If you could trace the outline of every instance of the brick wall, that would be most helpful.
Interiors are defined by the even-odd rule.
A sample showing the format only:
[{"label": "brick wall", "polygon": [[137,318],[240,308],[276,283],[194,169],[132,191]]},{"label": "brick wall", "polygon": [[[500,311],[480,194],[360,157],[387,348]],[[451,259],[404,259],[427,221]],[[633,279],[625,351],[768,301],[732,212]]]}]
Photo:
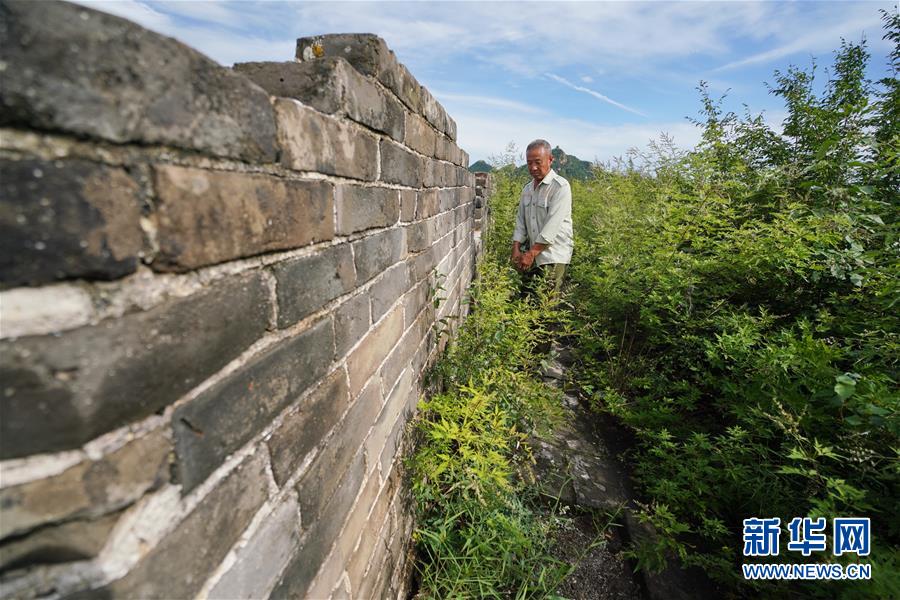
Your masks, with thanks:
[{"label": "brick wall", "polygon": [[0,366],[2,373],[0,436],[0,596],[134,598],[384,597],[405,595],[411,517],[402,478],[405,427],[422,392],[422,374],[447,339],[434,333],[439,318],[466,315],[464,295],[475,265],[474,176],[465,169],[469,157],[455,145],[455,123],[377,36],[334,35],[298,40],[296,61],[220,66],[180,43],[121,19],[68,3],[1,1],[0,40],[3,85],[0,91]]}]

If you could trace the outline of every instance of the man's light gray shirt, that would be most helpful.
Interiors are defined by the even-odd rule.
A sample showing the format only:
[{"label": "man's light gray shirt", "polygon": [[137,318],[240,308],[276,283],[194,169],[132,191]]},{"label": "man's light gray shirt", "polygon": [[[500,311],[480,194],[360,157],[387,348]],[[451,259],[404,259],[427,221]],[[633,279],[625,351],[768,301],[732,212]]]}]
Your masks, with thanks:
[{"label": "man's light gray shirt", "polygon": [[528,241],[530,246],[536,243],[545,244],[550,246],[536,256],[535,265],[557,263],[569,264],[573,248],[573,230],[571,212],[571,189],[568,181],[551,169],[535,190],[533,180],[528,182],[522,191],[517,212],[513,240],[522,243]]}]

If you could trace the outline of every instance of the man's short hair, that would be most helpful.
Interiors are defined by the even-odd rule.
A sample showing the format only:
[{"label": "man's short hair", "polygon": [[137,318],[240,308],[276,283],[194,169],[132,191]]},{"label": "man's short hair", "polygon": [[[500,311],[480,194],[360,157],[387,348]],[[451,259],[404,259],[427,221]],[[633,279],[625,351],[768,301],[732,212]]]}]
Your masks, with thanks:
[{"label": "man's short hair", "polygon": [[551,152],[551,146],[547,140],[541,139],[536,139],[528,144],[526,148],[526,153],[538,148],[543,148],[549,155]]}]

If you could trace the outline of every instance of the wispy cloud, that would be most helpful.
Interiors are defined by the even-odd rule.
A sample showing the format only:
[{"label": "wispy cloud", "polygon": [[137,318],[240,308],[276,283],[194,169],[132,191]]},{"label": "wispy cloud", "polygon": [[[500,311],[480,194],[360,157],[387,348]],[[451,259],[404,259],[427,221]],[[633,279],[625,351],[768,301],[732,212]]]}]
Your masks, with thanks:
[{"label": "wispy cloud", "polygon": [[449,93],[438,90],[432,90],[433,95],[446,107],[454,104],[459,105],[478,107],[484,107],[515,111],[521,113],[538,115],[548,113],[544,109],[523,103],[503,98],[488,96]]},{"label": "wispy cloud", "polygon": [[577,85],[557,75],[550,73],[546,73],[547,77],[577,91],[583,92],[611,105],[621,109],[643,117],[647,116],[645,113],[616,101],[601,93],[585,87]]},{"label": "wispy cloud", "polygon": [[830,50],[835,47],[835,42],[843,37],[859,42],[860,33],[867,30],[874,33],[879,31],[880,25],[877,13],[873,11],[872,15],[837,24],[830,27],[818,28],[807,34],[799,36],[789,42],[763,52],[756,53],[715,68],[712,72],[720,72],[757,64],[766,64],[798,53],[810,53]]}]

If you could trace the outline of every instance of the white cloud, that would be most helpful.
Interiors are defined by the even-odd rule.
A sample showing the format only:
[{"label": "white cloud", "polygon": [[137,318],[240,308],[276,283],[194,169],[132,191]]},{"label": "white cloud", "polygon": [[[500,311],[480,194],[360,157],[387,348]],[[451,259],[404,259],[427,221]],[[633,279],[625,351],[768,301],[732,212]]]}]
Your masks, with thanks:
[{"label": "white cloud", "polygon": [[766,64],[785,57],[800,53],[813,53],[833,50],[836,46],[836,42],[843,37],[852,41],[859,41],[860,35],[863,31],[876,32],[880,29],[880,21],[877,14],[873,11],[870,15],[847,22],[840,23],[824,28],[817,28],[788,42],[766,51],[754,54],[728,63],[714,69],[714,72],[729,70],[756,64]]},{"label": "white cloud", "polygon": [[491,108],[507,110],[512,110],[520,113],[536,115],[548,113],[545,109],[510,100],[503,98],[484,96],[449,93],[437,90],[431,90],[433,94],[446,109],[456,105],[475,107]]},{"label": "white cloud", "polygon": [[593,82],[593,78],[590,76],[585,75],[580,78],[582,82],[587,83],[591,83]]},{"label": "white cloud", "polygon": [[467,150],[472,162],[500,153],[509,141],[513,141],[521,150],[533,139],[542,138],[583,160],[606,162],[615,157],[624,156],[630,148],[645,149],[650,141],[659,139],[661,132],[671,135],[678,146],[685,149],[692,148],[700,139],[700,129],[685,121],[614,125],[600,125],[582,121],[556,117],[547,117],[540,119],[523,119],[516,115],[501,116],[484,114],[479,112],[458,112],[453,114],[457,121],[459,145]]},{"label": "white cloud", "polygon": [[547,73],[546,76],[551,79],[573,89],[587,94],[616,107],[640,116],[646,117],[647,115],[635,109],[618,102],[601,93],[591,89],[576,85],[561,77],[551,73]]}]

